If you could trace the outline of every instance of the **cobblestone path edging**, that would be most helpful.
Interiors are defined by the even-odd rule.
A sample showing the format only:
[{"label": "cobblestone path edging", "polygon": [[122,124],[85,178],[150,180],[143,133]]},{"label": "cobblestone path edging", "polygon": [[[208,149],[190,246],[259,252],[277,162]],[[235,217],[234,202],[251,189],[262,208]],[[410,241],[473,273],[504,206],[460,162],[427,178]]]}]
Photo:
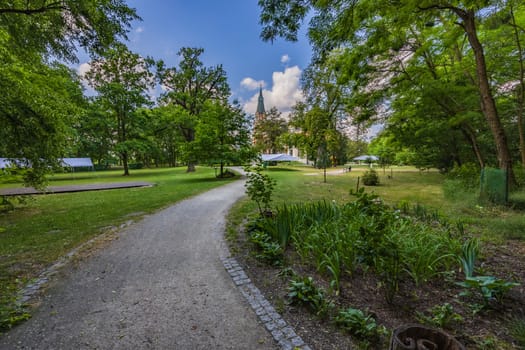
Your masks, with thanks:
[{"label": "cobblestone path edging", "polygon": [[232,278],[238,288],[265,327],[271,334],[282,350],[311,350],[311,349],[285,320],[278,314],[274,308],[251,281],[242,268],[234,258],[224,258],[222,261],[225,268]]}]

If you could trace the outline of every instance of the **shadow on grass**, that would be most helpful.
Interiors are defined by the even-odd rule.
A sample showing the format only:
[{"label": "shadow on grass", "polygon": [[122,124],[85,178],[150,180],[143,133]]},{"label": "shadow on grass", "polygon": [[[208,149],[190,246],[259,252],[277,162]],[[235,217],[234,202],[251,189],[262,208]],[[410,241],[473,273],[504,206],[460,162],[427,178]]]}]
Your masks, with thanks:
[{"label": "shadow on grass", "polygon": [[54,182],[78,180],[93,180],[116,179],[122,180],[123,179],[133,179],[149,177],[172,176],[177,176],[179,173],[168,174],[168,172],[181,168],[159,168],[157,169],[146,169],[136,170],[130,169],[130,173],[127,177],[123,175],[123,171],[109,170],[105,170],[92,172],[74,173],[64,173],[56,174],[49,178],[50,182]]},{"label": "shadow on grass", "polygon": [[206,178],[201,177],[189,178],[181,179],[180,178],[179,183],[198,183],[219,182],[223,182],[225,183],[230,182],[234,180],[240,179],[240,176],[236,175],[238,176],[227,178],[217,178],[213,176],[211,177],[204,177]]},{"label": "shadow on grass", "polygon": [[265,169],[270,172],[296,172],[301,171],[298,169],[284,167],[280,167],[272,168],[274,167],[269,167]]}]

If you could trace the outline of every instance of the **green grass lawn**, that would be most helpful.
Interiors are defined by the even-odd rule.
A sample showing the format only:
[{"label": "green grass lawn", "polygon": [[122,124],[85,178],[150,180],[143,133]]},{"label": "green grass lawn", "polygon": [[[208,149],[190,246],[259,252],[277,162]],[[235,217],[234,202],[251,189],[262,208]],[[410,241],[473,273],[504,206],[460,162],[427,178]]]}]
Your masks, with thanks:
[{"label": "green grass lawn", "polygon": [[[438,212],[454,222],[460,221],[466,224],[470,232],[478,235],[487,240],[500,241],[504,239],[525,239],[525,217],[522,210],[499,206],[483,205],[478,204],[476,193],[464,191],[460,188],[454,188],[456,195],[452,198],[445,197],[443,186],[446,177],[435,170],[427,171],[420,171],[412,167],[395,167],[384,170],[376,167],[380,180],[380,186],[363,186],[360,180],[360,187],[365,187],[367,192],[372,192],[380,196],[382,200],[391,205],[397,205],[407,202],[410,206],[421,205],[429,210]],[[342,168],[328,168],[325,184],[323,171],[309,167],[294,167],[288,166],[269,167],[266,172],[273,178],[278,181],[273,195],[273,205],[277,206],[283,203],[288,203],[318,200],[327,200],[342,203],[353,200],[349,190],[356,190],[358,180],[369,167],[363,165],[352,167],[352,171],[344,173]],[[239,211],[239,219],[246,216],[248,212],[252,211],[256,208],[250,201],[245,200],[234,208]],[[510,195],[515,203],[525,202],[525,192],[521,191]],[[232,217],[234,221],[238,221],[233,213]]]},{"label": "green grass lawn", "polygon": [[[119,225],[127,221],[158,210],[180,200],[221,185],[229,180],[216,180],[213,168],[198,168],[197,172],[189,174],[185,173],[186,168],[168,168],[166,169],[155,169],[133,170],[130,177],[122,177],[122,171],[111,171],[69,174],[61,174],[50,177],[50,185],[62,185],[132,181],[146,181],[156,184],[152,187],[84,192],[33,196],[26,205],[19,206],[13,211],[0,214],[0,311],[12,304],[16,289],[21,287],[40,272],[44,267],[48,266],[69,251],[99,234],[109,227]],[[3,188],[17,186],[21,184],[11,183],[2,185]]]},{"label": "green grass lawn", "polygon": [[[27,204],[7,213],[0,214],[0,316],[4,317],[5,312],[12,303],[17,289],[23,286],[43,269],[74,248],[103,232],[107,228],[155,211],[177,201],[223,184],[225,180],[215,180],[214,169],[200,167],[196,173],[186,174],[183,168],[133,170],[130,177],[122,177],[122,171],[112,171],[60,174],[50,177],[50,185],[59,185],[135,181],[146,181],[154,183],[153,187],[34,196]],[[402,202],[412,205],[420,204],[432,210],[436,210],[451,220],[465,222],[469,233],[479,235],[488,240],[525,239],[525,218],[522,211],[505,207],[481,206],[475,201],[475,194],[456,195],[454,200],[447,198],[443,190],[444,176],[435,171],[419,171],[408,166],[385,170],[379,169],[380,186],[366,187],[366,191],[377,193],[387,204],[396,205]],[[273,206],[288,203],[321,200],[335,201],[341,203],[353,200],[349,190],[356,190],[358,180],[368,168],[364,166],[353,166],[351,172],[343,172],[342,168],[329,169],[324,183],[323,171],[308,166],[268,167],[267,173],[277,181],[273,197]],[[234,208],[230,216],[233,224],[238,224],[248,215],[252,215],[256,209],[255,203],[243,198]],[[0,184],[0,188],[17,187],[16,183]],[[513,198],[524,199],[525,195],[521,192],[513,194]],[[235,234],[235,225],[229,227],[229,237]]]}]

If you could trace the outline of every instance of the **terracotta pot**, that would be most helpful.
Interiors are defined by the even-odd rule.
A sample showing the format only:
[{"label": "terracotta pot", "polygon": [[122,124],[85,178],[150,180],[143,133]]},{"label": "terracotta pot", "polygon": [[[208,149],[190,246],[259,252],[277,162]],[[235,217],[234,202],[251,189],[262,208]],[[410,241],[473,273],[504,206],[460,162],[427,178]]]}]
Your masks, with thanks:
[{"label": "terracotta pot", "polygon": [[394,330],[391,341],[390,350],[465,350],[465,347],[450,335],[440,330],[435,329],[419,325],[405,325]]}]

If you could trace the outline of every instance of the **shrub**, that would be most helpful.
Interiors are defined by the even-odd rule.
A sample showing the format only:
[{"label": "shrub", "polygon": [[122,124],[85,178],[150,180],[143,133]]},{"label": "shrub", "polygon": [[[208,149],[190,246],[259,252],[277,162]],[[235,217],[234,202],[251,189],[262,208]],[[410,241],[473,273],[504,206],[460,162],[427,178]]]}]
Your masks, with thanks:
[{"label": "shrub", "polygon": [[363,184],[367,186],[375,186],[379,185],[379,177],[377,173],[374,169],[370,169],[365,172],[362,177]]},{"label": "shrub", "polygon": [[[465,281],[457,283],[458,285],[468,289],[474,289],[478,291],[483,298],[484,302],[484,307],[487,307],[489,305],[490,301],[494,300],[500,303],[509,290],[513,287],[519,285],[519,283],[511,282],[500,279],[493,276],[476,276],[474,277],[467,277]],[[460,295],[469,296],[471,293],[467,290]]]},{"label": "shrub", "polygon": [[317,315],[322,316],[326,315],[328,311],[332,306],[332,304],[328,303],[323,290],[315,285],[312,277],[305,277],[303,278],[297,278],[290,281],[288,297],[290,304],[302,305],[307,307]]},{"label": "shrub", "polygon": [[378,326],[375,320],[371,314],[367,314],[361,310],[352,308],[348,308],[339,311],[339,312],[335,318],[335,324],[362,341],[365,341],[369,343],[378,343],[382,335],[386,335],[388,330],[383,326]]},{"label": "shrub", "polygon": [[245,185],[247,194],[251,200],[255,201],[258,207],[261,216],[268,216],[268,213],[271,213],[270,209],[271,197],[276,183],[275,180],[266,174],[262,174],[262,168],[260,165],[255,167],[249,167],[245,168],[248,179]]},{"label": "shrub", "polygon": [[283,251],[280,245],[276,242],[271,239],[265,232],[255,230],[250,234],[249,239],[257,248],[257,252],[255,255],[256,258],[265,262],[272,265],[278,266],[282,265],[283,259]]},{"label": "shrub", "polygon": [[465,163],[460,166],[456,166],[447,174],[447,178],[453,180],[460,181],[462,188],[475,189],[479,188],[480,182],[480,169],[478,165],[474,163]]},{"label": "shrub", "polygon": [[431,316],[427,316],[421,313],[417,315],[420,322],[427,324],[431,326],[442,328],[450,328],[455,325],[459,323],[463,322],[463,318],[458,313],[454,312],[454,309],[452,305],[448,303],[444,303],[443,305],[438,305],[434,306],[431,310]]}]

